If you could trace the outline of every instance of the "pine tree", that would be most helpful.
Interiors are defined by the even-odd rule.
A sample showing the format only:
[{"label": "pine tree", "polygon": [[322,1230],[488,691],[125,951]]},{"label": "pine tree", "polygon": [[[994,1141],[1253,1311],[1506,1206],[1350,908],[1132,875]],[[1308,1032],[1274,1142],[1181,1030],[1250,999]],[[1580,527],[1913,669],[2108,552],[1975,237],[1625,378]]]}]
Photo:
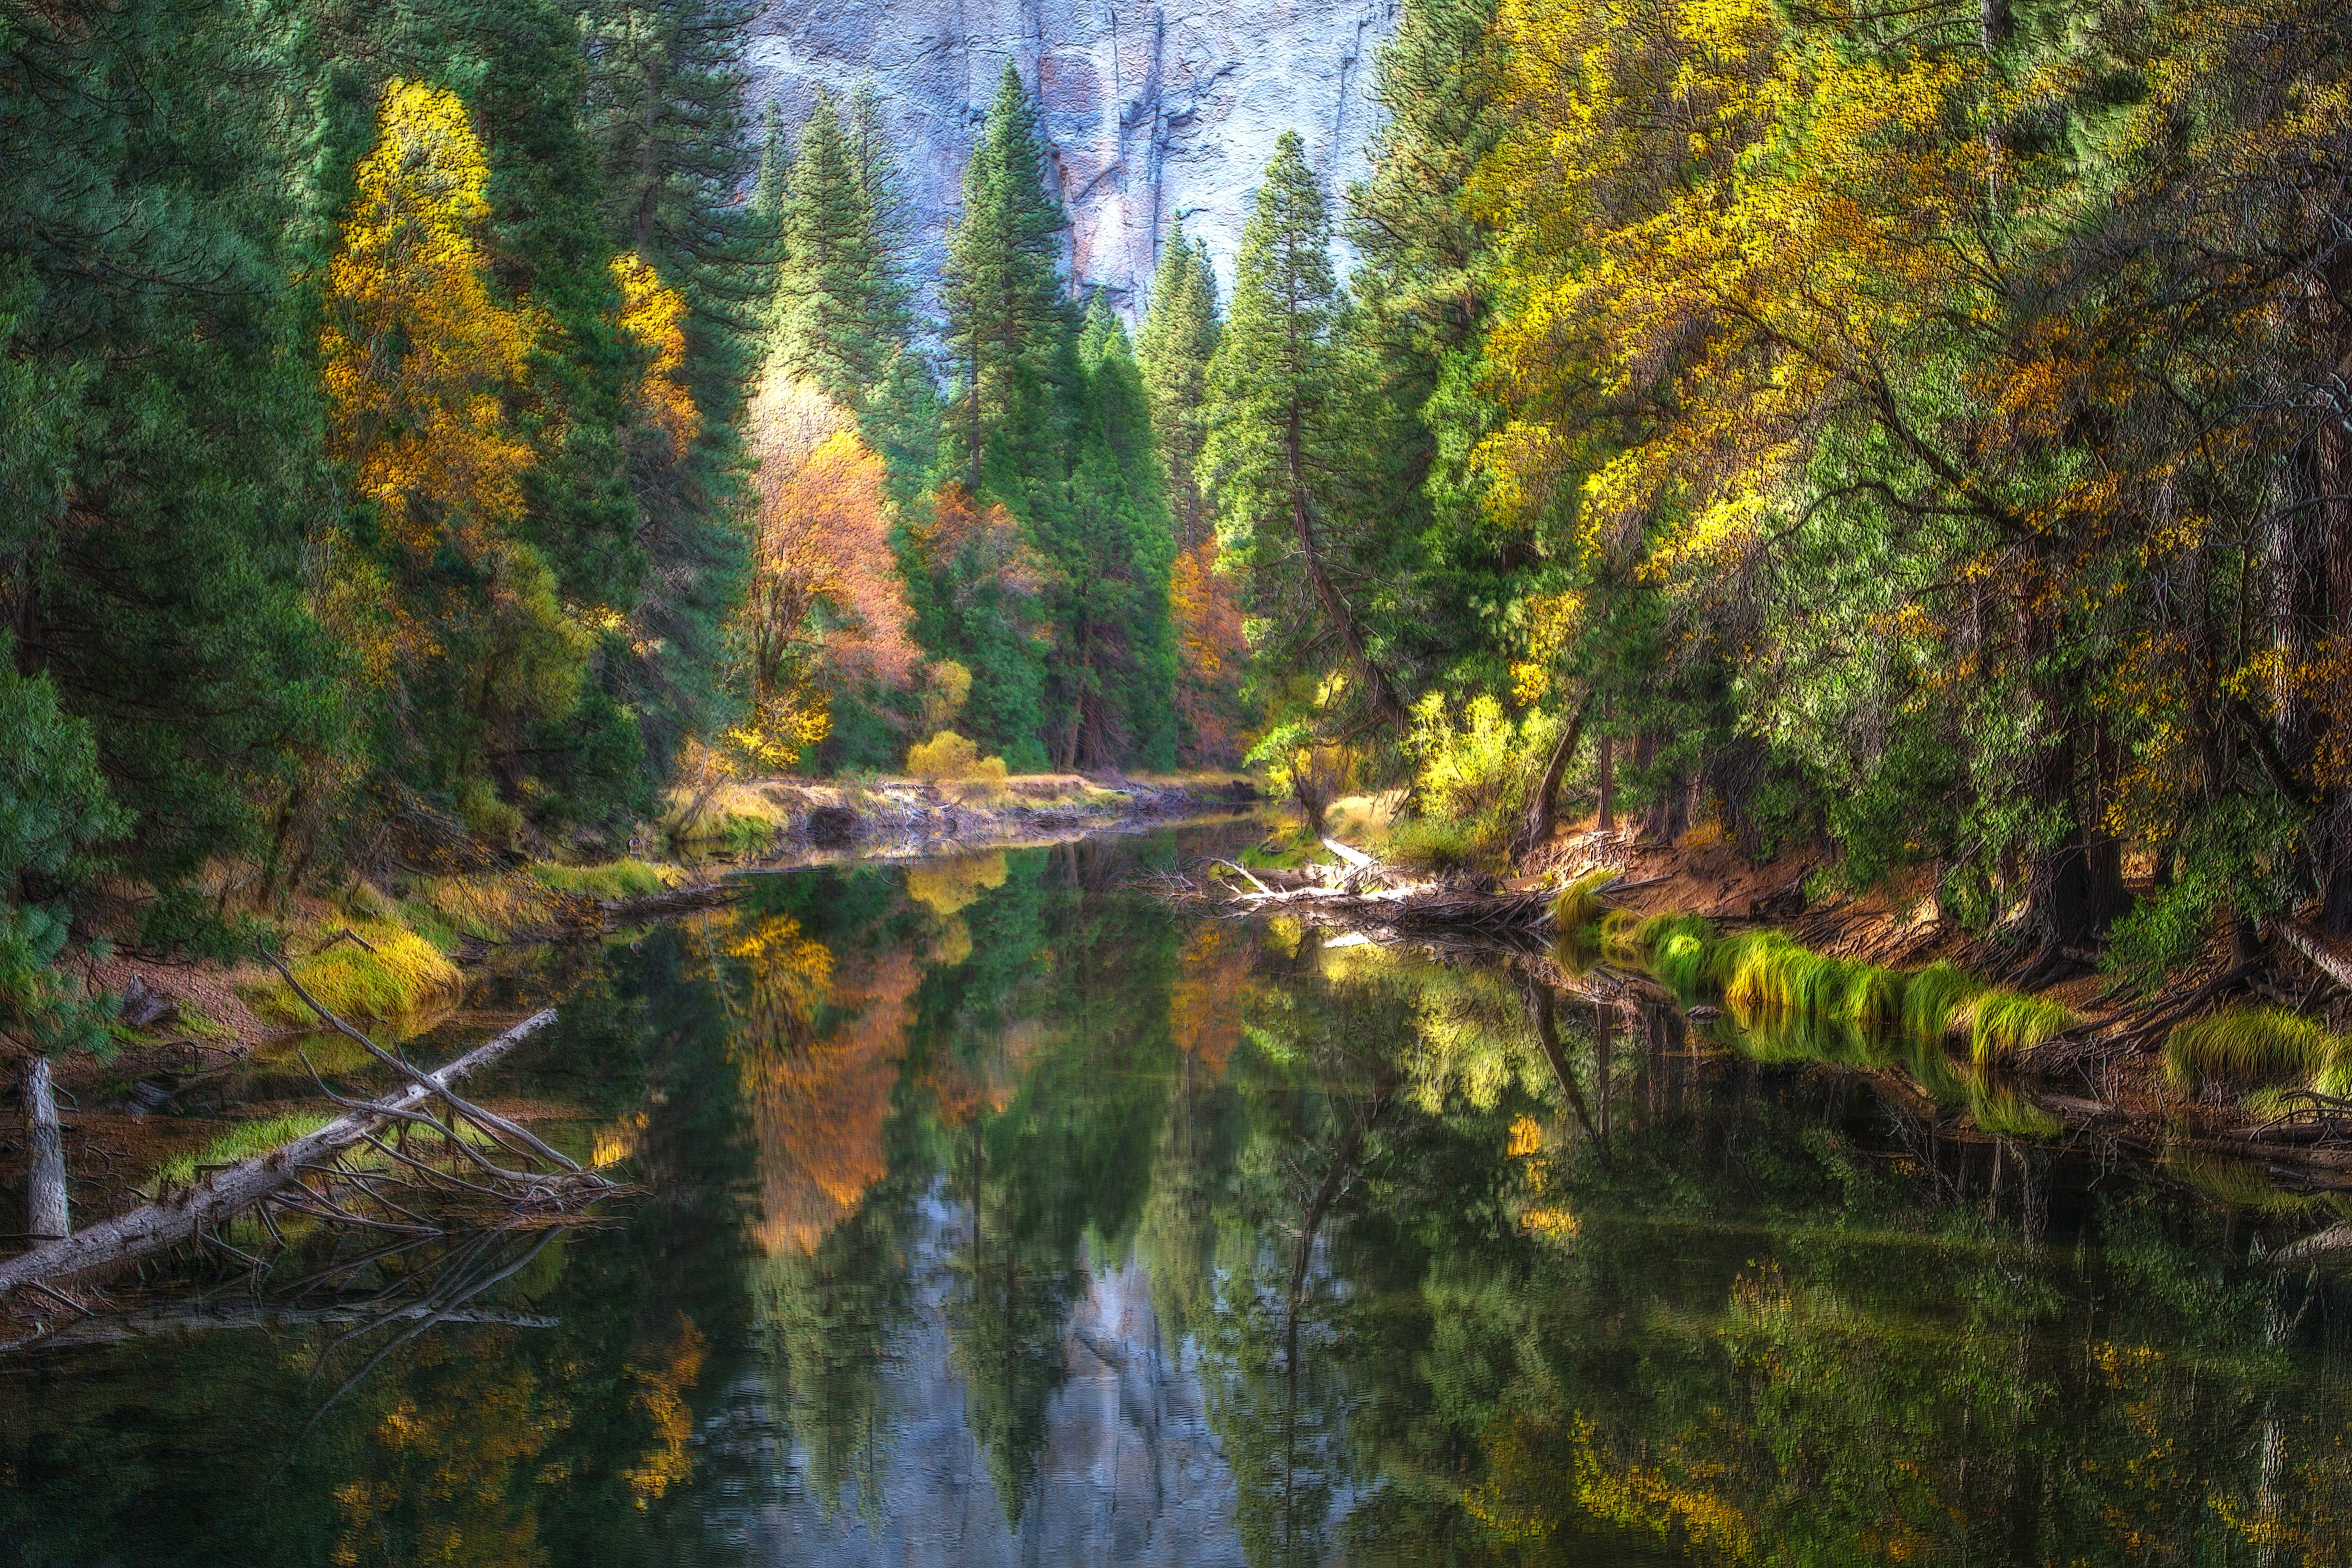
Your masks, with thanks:
[{"label": "pine tree", "polygon": [[964,170],[962,211],[950,239],[942,291],[948,316],[945,337],[958,354],[961,384],[956,417],[963,482],[976,496],[984,490],[992,440],[1010,435],[1006,466],[1015,480],[1040,478],[1040,449],[1055,444],[1048,434],[1056,379],[1066,386],[1071,321],[1056,264],[1066,216],[1045,184],[1046,161],[1033,102],[1009,60],[982,134]]},{"label": "pine tree", "polygon": [[881,374],[888,354],[887,306],[877,287],[885,276],[867,191],[852,162],[842,125],[828,94],[820,89],[789,174],[782,209],[785,262],[777,274],[776,342],[772,364],[782,373],[812,381],[843,406],[856,412]]},{"label": "pine tree", "polygon": [[1149,406],[1126,332],[1098,294],[1092,302],[1076,353],[1086,380],[1067,494],[1032,524],[1042,552],[1055,568],[1056,656],[1049,665],[1048,708],[1055,716],[1055,749],[1061,767],[1117,766],[1139,758],[1152,767],[1172,766],[1175,737],[1171,695],[1174,673],[1167,598],[1171,548],[1164,479],[1153,445]]},{"label": "pine tree", "polygon": [[[129,0],[97,9],[13,8],[5,29],[8,110],[0,116],[0,623],[14,628],[13,668],[51,691],[64,718],[87,722],[107,793],[136,826],[106,848],[115,872],[155,890],[145,935],[166,942],[220,929],[189,882],[205,862],[248,858],[281,877],[299,853],[317,785],[347,767],[356,738],[335,693],[341,663],[304,605],[305,551],[331,503],[296,275],[307,148],[282,132],[281,110],[317,83],[310,65],[254,12],[184,0]],[[38,898],[71,890],[75,877],[61,874]],[[24,803],[0,797],[0,818],[14,819]]]},{"label": "pine tree", "polygon": [[866,77],[853,87],[845,118],[846,153],[862,198],[872,236],[872,276],[867,294],[877,336],[886,342],[905,342],[913,332],[912,291],[908,271],[914,215],[873,80]]},{"label": "pine tree", "polygon": [[1232,309],[1210,369],[1211,433],[1205,450],[1218,502],[1219,533],[1228,556],[1248,572],[1250,609],[1287,647],[1284,662],[1302,668],[1335,642],[1352,683],[1352,699],[1391,735],[1402,736],[1412,721],[1393,679],[1377,655],[1354,594],[1367,584],[1342,555],[1353,474],[1373,444],[1360,440],[1362,409],[1349,381],[1354,368],[1334,333],[1342,310],[1329,251],[1329,220],[1320,183],[1307,165],[1296,132],[1281,136],[1243,233]]},{"label": "pine tree", "polygon": [[1206,435],[1207,373],[1220,331],[1213,271],[1203,244],[1187,239],[1180,221],[1164,246],[1135,349],[1150,399],[1154,432],[1168,476],[1179,551],[1192,551],[1213,531],[1213,518],[1202,489],[1200,459]]}]

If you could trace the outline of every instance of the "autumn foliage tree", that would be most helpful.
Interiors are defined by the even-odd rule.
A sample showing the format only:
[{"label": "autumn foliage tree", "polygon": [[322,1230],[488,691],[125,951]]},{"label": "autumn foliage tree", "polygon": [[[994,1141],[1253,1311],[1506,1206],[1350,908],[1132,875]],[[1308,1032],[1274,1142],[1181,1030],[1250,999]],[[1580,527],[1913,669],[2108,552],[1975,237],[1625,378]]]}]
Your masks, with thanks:
[{"label": "autumn foliage tree", "polygon": [[383,89],[376,146],[356,171],[356,193],[329,269],[320,349],[331,454],[348,465],[373,528],[336,545],[317,600],[322,614],[356,645],[409,717],[404,738],[444,784],[478,799],[486,765],[513,770],[512,749],[529,722],[562,716],[576,700],[590,637],[557,602],[552,575],[538,552],[512,536],[523,502],[520,474],[530,453],[513,433],[504,404],[524,380],[534,331],[530,311],[494,296],[473,233],[486,215],[487,163],[462,102],[446,89],[396,79]]}]

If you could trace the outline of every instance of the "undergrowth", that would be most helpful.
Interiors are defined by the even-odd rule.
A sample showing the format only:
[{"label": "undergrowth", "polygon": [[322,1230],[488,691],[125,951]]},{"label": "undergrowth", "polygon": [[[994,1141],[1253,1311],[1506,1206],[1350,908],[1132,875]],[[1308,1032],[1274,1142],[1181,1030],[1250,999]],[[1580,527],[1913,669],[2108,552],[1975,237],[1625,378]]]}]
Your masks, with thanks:
[{"label": "undergrowth", "polygon": [[[355,921],[349,929],[368,945],[347,940],[292,961],[289,967],[297,979],[324,1007],[346,1018],[389,1018],[407,1014],[459,989],[463,980],[456,965],[438,949],[414,931],[394,922]],[[273,977],[248,989],[247,997],[257,1014],[278,1022],[299,1024],[315,1023],[315,1016],[279,978]]]}]

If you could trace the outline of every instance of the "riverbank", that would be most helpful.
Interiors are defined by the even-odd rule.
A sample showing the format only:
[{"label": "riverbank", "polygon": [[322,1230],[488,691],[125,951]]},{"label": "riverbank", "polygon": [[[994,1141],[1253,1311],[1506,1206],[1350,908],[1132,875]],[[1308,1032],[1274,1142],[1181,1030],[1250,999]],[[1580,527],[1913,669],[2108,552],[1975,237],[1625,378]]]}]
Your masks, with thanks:
[{"label": "riverbank", "polygon": [[[2352,1007],[2341,980],[2352,956],[2302,921],[2282,919],[2242,945],[2217,940],[2201,958],[2157,986],[2133,989],[2102,968],[2096,952],[2042,952],[2002,931],[1970,933],[1945,916],[1925,876],[1855,896],[1822,896],[1823,860],[1804,853],[1758,865],[1703,837],[1670,846],[1584,826],[1561,832],[1508,879],[1456,878],[1420,884],[1395,867],[1331,863],[1321,874],[1294,869],[1276,888],[1232,882],[1235,900],[1375,936],[1452,949],[1494,942],[1490,925],[1513,927],[1497,952],[1551,945],[1562,983],[1638,1011],[1664,1009],[1726,1048],[1878,1077],[1891,1092],[1992,1135],[2062,1138],[2094,1132],[2157,1157],[2228,1157],[2308,1189],[2352,1191]],[[1377,852],[1391,845],[1377,814],[1361,802],[1328,820]],[[1319,847],[1296,824],[1281,836],[1285,860],[1364,858],[1349,846]],[[1627,970],[1645,976],[1639,987],[1619,983]]]},{"label": "riverbank", "polygon": [[[341,889],[295,897],[272,912],[279,951],[308,991],[386,1043],[415,1038],[449,1018],[508,952],[537,943],[589,937],[729,900],[728,881],[742,873],[859,860],[888,860],[1046,843],[1250,808],[1258,794],[1247,774],[1225,773],[1103,779],[1055,774],[980,781],[777,779],[732,784],[691,813],[686,797],[636,836],[629,858],[579,864],[527,858],[478,844],[436,845],[433,872],[394,861]],[[86,984],[124,999],[110,1053],[60,1058],[56,1070],[78,1226],[120,1211],[152,1191],[156,1172],[241,1154],[251,1130],[316,1113],[320,1108],[295,1050],[312,1042],[319,1023],[267,963],[153,959],[114,953],[76,965]],[[20,1121],[12,1105],[0,1142],[0,1191],[22,1186]],[[491,1101],[493,1110],[525,1123],[565,1113],[562,1106]]]}]

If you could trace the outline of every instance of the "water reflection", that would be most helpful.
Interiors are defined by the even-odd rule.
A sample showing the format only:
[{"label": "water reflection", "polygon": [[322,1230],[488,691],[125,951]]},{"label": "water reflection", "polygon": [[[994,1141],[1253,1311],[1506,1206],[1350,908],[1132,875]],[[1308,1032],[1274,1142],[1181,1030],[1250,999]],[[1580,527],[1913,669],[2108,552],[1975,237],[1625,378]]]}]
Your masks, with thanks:
[{"label": "water reflection", "polygon": [[2120,1561],[2322,1562],[2350,1552],[2345,1300],[2327,1276],[2260,1262],[2340,1199],[2282,1199],[2251,1171],[2207,1158],[2142,1172],[2111,1152],[2032,1142],[2025,1117],[1918,1063],[1924,1096],[1821,1063],[1826,1055],[1881,1067],[1884,1050],[1759,1029],[1731,1049],[1672,1014],[1620,1005],[1601,975],[1567,991],[1549,960],[1446,964],[1296,929],[1191,921],[1121,889],[1136,869],[1208,847],[1170,837],[876,871],[772,878],[743,909],[678,923],[512,982],[565,996],[563,1037],[504,1089],[575,1109],[574,1141],[625,1151],[649,1194],[611,1230],[567,1237],[499,1296],[501,1321],[445,1325],[396,1352],[323,1416],[319,1398],[352,1364],[328,1328],[227,1329],[59,1352],[0,1366],[0,1561],[904,1563]]}]

